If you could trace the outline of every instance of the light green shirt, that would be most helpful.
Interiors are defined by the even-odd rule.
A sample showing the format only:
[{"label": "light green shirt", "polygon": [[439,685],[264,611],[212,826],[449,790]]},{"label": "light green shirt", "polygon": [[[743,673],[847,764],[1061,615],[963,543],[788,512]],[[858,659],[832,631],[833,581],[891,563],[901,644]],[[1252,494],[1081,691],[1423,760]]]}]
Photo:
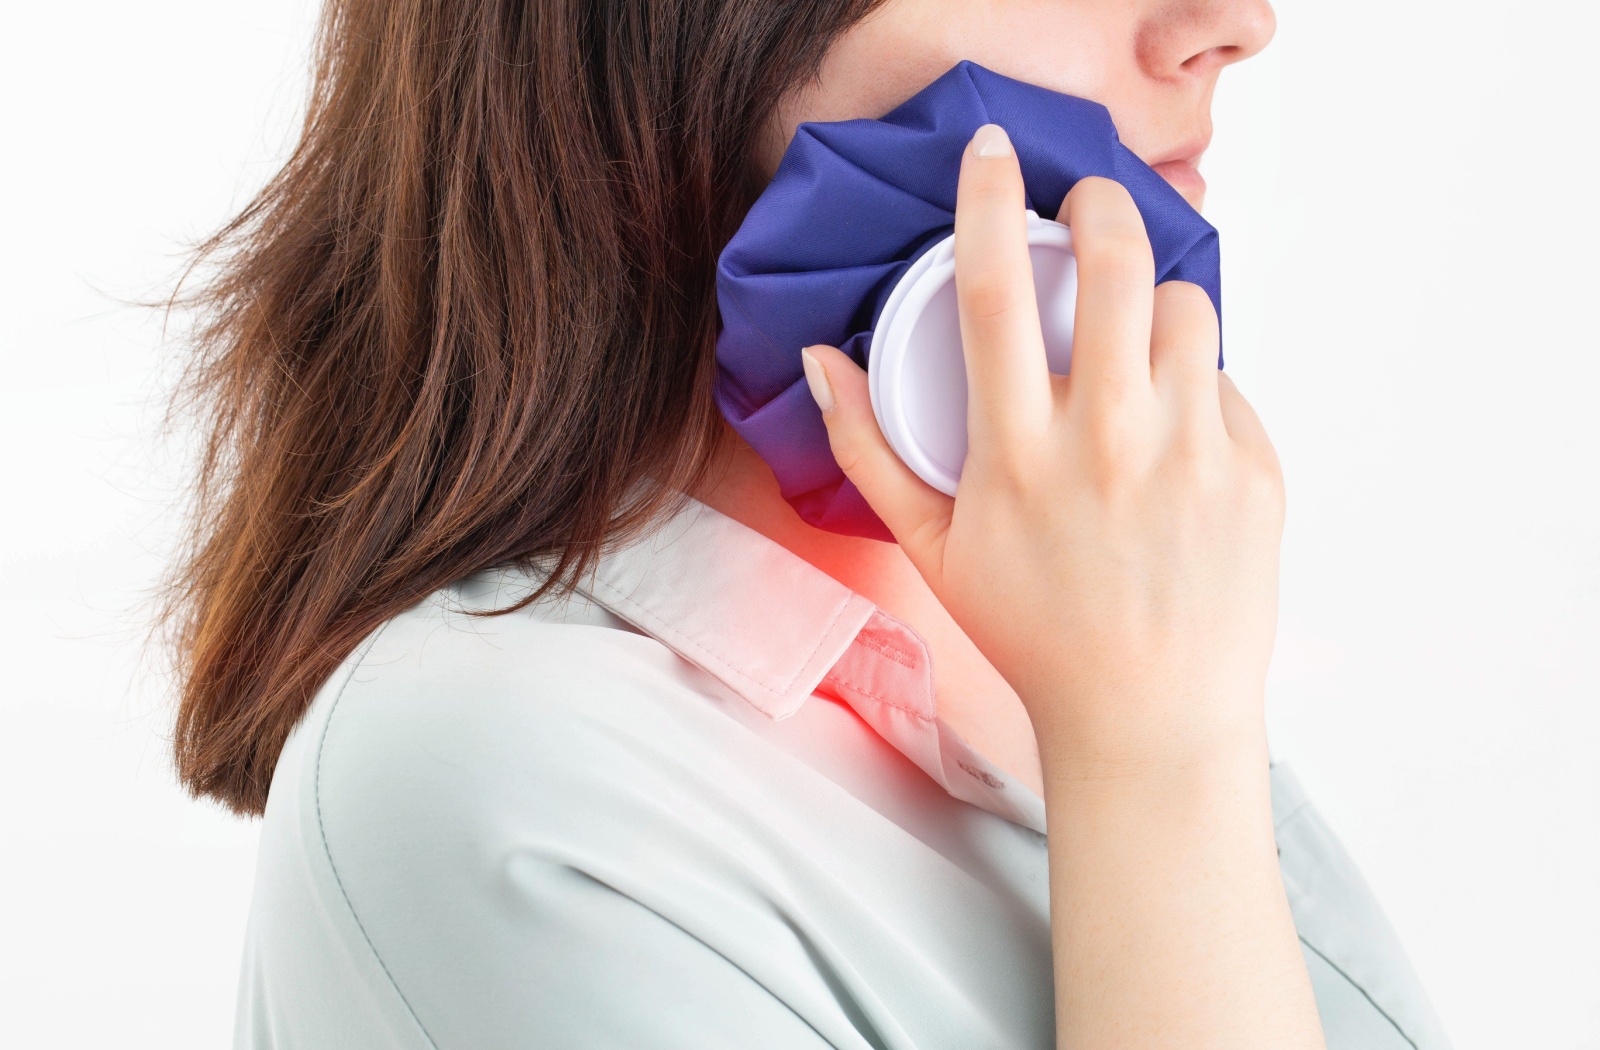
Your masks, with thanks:
[{"label": "light green shirt", "polygon": [[[644,537],[607,555],[580,595],[485,619],[462,611],[505,606],[537,582],[523,570],[490,569],[443,589],[373,632],[326,683],[280,757],[266,810],[238,1004],[238,1048],[680,1048],[750,1050],[1047,1048],[1055,1045],[1044,804],[1034,792],[968,746],[937,716],[928,651],[913,630],[769,539],[695,500]],[[1448,1044],[1397,942],[1357,872],[1282,764],[1271,771],[1282,870],[1331,1049],[1446,1048]]]}]

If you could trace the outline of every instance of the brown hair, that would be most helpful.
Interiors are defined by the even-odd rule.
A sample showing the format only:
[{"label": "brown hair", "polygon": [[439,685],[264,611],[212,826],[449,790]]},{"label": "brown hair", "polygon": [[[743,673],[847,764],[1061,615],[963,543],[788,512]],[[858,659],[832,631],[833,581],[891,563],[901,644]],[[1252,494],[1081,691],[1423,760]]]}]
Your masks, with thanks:
[{"label": "brown hair", "polygon": [[286,165],[247,207],[196,251],[210,278],[180,301],[196,309],[195,348],[170,409],[195,412],[203,435],[185,544],[161,590],[161,616],[177,666],[176,767],[185,786],[242,814],[260,814],[282,743],[328,675],[381,622],[457,578],[498,563],[541,564],[549,578],[511,612],[548,593],[569,592],[609,542],[634,534],[706,475],[720,426],[713,399],[716,255],[761,187],[753,159],[761,131],[786,91],[814,75],[829,43],[880,0],[327,0],[304,130]]}]

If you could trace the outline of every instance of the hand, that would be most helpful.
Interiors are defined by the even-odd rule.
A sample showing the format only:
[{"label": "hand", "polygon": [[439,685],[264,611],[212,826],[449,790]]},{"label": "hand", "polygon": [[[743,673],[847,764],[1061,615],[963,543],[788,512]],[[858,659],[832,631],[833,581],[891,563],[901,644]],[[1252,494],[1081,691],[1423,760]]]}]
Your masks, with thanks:
[{"label": "hand", "polygon": [[823,413],[833,454],[951,615],[1024,700],[1044,748],[1065,747],[1078,759],[1142,767],[1263,733],[1262,690],[1275,630],[1283,490],[1277,457],[1253,410],[1218,368],[1219,322],[1205,291],[1185,281],[1154,285],[1153,257],[1141,216],[1123,186],[1102,178],[1083,178],[1067,196],[1058,218],[1071,228],[1080,279],[1070,376],[1048,373],[1025,233],[1023,182],[1005,132],[986,124],[963,154],[955,226],[956,283],[968,381],[968,455],[953,499],[926,484],[898,459],[875,424],[864,371],[835,347],[808,347],[806,372]]}]

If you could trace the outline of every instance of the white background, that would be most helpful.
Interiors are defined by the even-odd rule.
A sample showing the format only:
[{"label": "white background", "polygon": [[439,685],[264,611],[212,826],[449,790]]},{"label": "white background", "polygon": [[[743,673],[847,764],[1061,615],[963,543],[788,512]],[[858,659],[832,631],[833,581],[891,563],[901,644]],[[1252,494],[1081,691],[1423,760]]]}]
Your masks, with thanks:
[{"label": "white background", "polygon": [[[1286,467],[1291,507],[1284,549],[1283,621],[1271,695],[1273,737],[1368,874],[1460,1048],[1600,1048],[1600,368],[1592,15],[1587,4],[1281,0],[1278,40],[1261,56],[1225,74],[1217,100],[1208,215],[1223,232],[1228,368],[1264,417]],[[11,1046],[205,1048],[227,1043],[257,830],[181,795],[169,775],[165,684],[139,662],[138,602],[168,544],[182,447],[156,443],[157,394],[178,348],[162,344],[156,318],[117,301],[160,293],[188,243],[230,215],[271,172],[294,133],[314,4],[101,3],[19,5],[7,13],[8,60],[0,66],[4,121],[0,430],[6,512],[0,516],[0,843],[0,992]]]}]

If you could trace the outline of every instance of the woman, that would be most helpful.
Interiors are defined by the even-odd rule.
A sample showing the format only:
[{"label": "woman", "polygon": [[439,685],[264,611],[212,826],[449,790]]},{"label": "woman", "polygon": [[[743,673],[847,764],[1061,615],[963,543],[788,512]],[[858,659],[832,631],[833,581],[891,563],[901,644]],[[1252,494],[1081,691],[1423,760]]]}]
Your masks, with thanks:
[{"label": "woman", "polygon": [[840,465],[900,542],[841,537],[805,526],[713,407],[714,261],[802,121],[882,115],[960,60],[1108,105],[1123,140],[1199,207],[1211,94],[1221,69],[1266,45],[1274,18],[1263,0],[329,0],[305,133],[285,170],[205,251],[219,260],[190,393],[212,412],[192,548],[172,583],[184,682],[175,751],[185,784],[265,823],[237,1016],[239,1046],[1432,1047],[1447,1045],[1386,924],[1343,854],[1265,747],[1261,691],[1274,628],[1282,486],[1268,438],[1216,362],[1216,313],[1194,285],[1154,284],[1148,239],[1126,190],[1085,178],[1063,201],[1082,280],[1072,379],[1045,372],[1021,231],[1021,177],[1004,128],[982,127],[962,158],[956,236],[973,448],[954,501],[924,485],[887,451],[854,361],[828,346],[807,349],[805,370]]}]

